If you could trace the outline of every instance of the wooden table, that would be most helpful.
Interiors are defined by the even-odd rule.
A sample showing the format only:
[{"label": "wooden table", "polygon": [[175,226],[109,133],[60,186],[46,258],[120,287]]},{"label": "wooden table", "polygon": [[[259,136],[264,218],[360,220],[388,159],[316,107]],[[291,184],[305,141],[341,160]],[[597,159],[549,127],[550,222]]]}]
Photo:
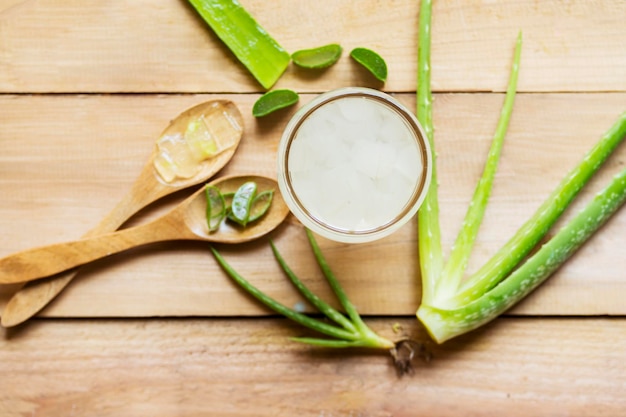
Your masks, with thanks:
[{"label": "wooden table", "polygon": [[[272,316],[240,291],[216,265],[203,243],[154,244],[86,266],[76,281],[37,318],[17,328],[4,330],[0,346],[0,415],[5,416],[460,416],[617,416],[626,414],[626,259],[625,255],[626,211],[622,210],[571,261],[525,301],[487,327],[439,346],[429,345],[435,359],[428,364],[416,363],[414,375],[398,378],[387,355],[360,351],[326,351],[289,342],[288,337],[307,333],[284,319]],[[275,176],[275,153],[280,134],[293,109],[255,121],[250,109],[263,90],[183,0],[0,1],[0,256],[35,246],[79,238],[113,207],[129,188],[169,120],[193,104],[218,97],[233,100],[245,116],[245,134],[239,152],[222,174],[253,173]],[[498,117],[517,32],[523,30],[524,45],[518,95],[490,206],[469,269],[474,271],[516,230],[626,107],[626,3],[619,1],[483,1],[435,1],[433,13],[432,69],[444,247],[450,247],[482,167]],[[339,41],[345,54],[337,65],[317,75],[290,67],[275,87],[300,91],[300,105],[326,90],[353,85],[384,89],[414,109],[418,1],[272,1],[241,0],[245,6],[289,52]],[[365,245],[345,245],[319,239],[322,249],[355,304],[373,328],[385,336],[427,338],[413,316],[420,300],[415,221],[390,237]],[[281,276],[265,240],[242,246],[221,248],[224,256],[252,282],[290,306],[302,301]],[[300,276],[324,297],[330,295],[315,267],[301,226],[291,217],[271,237]],[[377,83],[346,56],[357,45],[372,48],[386,58],[390,75],[385,86]],[[626,162],[626,148],[620,147],[565,218],[590,197]],[[184,191],[147,209],[128,223],[140,224],[164,212],[187,195]],[[1,308],[18,286],[0,287]]]}]

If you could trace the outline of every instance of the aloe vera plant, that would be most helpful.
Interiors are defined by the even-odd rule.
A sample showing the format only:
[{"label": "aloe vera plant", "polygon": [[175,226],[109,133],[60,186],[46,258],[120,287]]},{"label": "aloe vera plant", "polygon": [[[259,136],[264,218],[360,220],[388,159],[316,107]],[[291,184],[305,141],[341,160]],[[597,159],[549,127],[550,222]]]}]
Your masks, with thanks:
[{"label": "aloe vera plant", "polygon": [[248,293],[271,309],[302,325],[330,337],[328,338],[305,337],[293,338],[293,340],[313,345],[329,347],[363,347],[385,349],[391,349],[395,348],[395,343],[376,334],[364,323],[356,308],[351,302],[331,270],[322,253],[312,233],[307,229],[306,231],[313,253],[322,272],[345,312],[345,315],[335,309],[316,295],[295,275],[273,243],[271,245],[274,256],[286,275],[295,287],[309,302],[335,324],[331,324],[296,311],[268,296],[253,285],[231,267],[216,249],[212,247],[212,252],[218,262],[230,277]]},{"label": "aloe vera plant", "polygon": [[[477,186],[461,229],[448,259],[444,262],[441,241],[436,168],[433,168],[432,185],[418,215],[419,256],[422,276],[423,296],[417,315],[435,341],[440,343],[476,328],[490,321],[523,298],[546,279],[582,245],[626,200],[626,170],[616,175],[607,187],[602,191],[572,220],[534,254],[528,256],[584,186],[626,135],[626,112],[562,181],[535,213],[502,248],[482,268],[465,280],[462,279],[488,200],[505,134],[513,107],[521,53],[521,33],[518,39],[505,100],[483,174]],[[430,48],[431,0],[423,0],[421,4],[419,25],[417,115],[427,135],[435,159],[432,117],[432,94],[430,88]]]},{"label": "aloe vera plant", "polygon": [[314,256],[326,280],[339,301],[343,312],[338,311],[311,291],[297,276],[289,266],[274,244],[270,243],[275,258],[290,281],[309,303],[325,316],[327,320],[321,320],[304,314],[286,306],[264,293],[237,272],[223,257],[215,248],[211,248],[214,257],[227,274],[233,280],[245,291],[272,310],[301,325],[327,337],[295,337],[291,340],[319,347],[340,348],[366,348],[385,351],[389,352],[400,375],[412,371],[411,364],[414,357],[420,357],[425,360],[430,360],[430,355],[423,344],[407,339],[402,339],[395,342],[379,335],[367,326],[335,276],[323,255],[311,230],[305,229]]}]

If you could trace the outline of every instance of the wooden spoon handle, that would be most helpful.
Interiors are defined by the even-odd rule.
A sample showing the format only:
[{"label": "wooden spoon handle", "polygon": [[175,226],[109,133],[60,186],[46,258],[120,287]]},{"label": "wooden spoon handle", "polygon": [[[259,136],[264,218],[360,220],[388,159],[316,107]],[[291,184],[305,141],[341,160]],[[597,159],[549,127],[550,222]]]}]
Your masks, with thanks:
[{"label": "wooden spoon handle", "polygon": [[75,268],[47,278],[29,282],[12,296],[2,312],[1,323],[2,327],[12,327],[20,324],[29,319],[39,312],[65,288],[74,278],[78,272]]},{"label": "wooden spoon handle", "polygon": [[[5,327],[10,327],[18,325],[29,319],[40,311],[64,289],[77,275],[79,269],[71,269],[44,279],[28,282],[12,296],[2,312],[1,325]],[[133,198],[133,194],[129,192],[117,205],[99,224],[82,237],[86,238],[105,234],[116,230],[135,213],[152,201],[152,197],[149,201],[138,201]]]},{"label": "wooden spoon handle", "polygon": [[[29,282],[12,296],[2,312],[1,323],[3,327],[11,327],[22,323],[32,317],[42,309],[62,291],[74,278],[79,271],[74,269],[43,279]],[[85,234],[83,238],[96,236],[115,231],[134,214],[163,195],[167,194],[171,190],[166,190],[154,180],[151,164],[148,168],[144,168],[133,187],[114,208],[98,225]],[[147,188],[146,184],[153,184]]]},{"label": "wooden spoon handle", "polygon": [[55,244],[24,251],[0,259],[0,284],[6,284],[30,281],[50,276],[89,262],[123,251],[130,248],[149,243],[173,239],[181,235],[177,231],[167,227],[158,227],[168,223],[156,221],[145,225],[123,230],[119,232],[96,236],[71,242]]}]

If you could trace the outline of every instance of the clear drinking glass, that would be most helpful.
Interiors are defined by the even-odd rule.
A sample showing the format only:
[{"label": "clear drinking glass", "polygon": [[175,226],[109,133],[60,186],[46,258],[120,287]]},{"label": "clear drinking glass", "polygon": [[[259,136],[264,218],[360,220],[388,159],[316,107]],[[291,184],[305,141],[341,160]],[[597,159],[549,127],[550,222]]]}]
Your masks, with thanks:
[{"label": "clear drinking glass", "polygon": [[296,112],[285,128],[278,149],[278,181],[280,190],[291,211],[305,226],[321,236],[340,242],[357,243],[372,241],[389,235],[401,227],[415,215],[423,200],[430,183],[432,164],[430,147],[423,130],[414,115],[390,95],[373,89],[348,87],[321,94]]}]

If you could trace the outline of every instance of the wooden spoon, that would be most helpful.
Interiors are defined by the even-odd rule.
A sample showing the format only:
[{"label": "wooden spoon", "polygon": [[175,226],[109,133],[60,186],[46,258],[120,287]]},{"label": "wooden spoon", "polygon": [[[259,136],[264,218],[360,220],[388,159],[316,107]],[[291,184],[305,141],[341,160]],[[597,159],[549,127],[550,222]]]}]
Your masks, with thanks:
[{"label": "wooden spoon", "polygon": [[254,180],[257,184],[259,193],[268,190],[274,190],[274,196],[269,209],[261,218],[243,227],[224,221],[216,232],[209,232],[206,216],[207,203],[204,187],[197,191],[167,214],[149,223],[112,233],[90,237],[75,241],[45,246],[20,252],[0,259],[0,285],[40,279],[131,248],[150,243],[177,240],[194,240],[232,244],[245,242],[261,237],[274,229],[286,218],[289,210],[278,190],[278,186],[275,180],[259,176],[235,176],[219,179],[211,183],[220,189],[222,193],[234,192],[245,182]]},{"label": "wooden spoon", "polygon": [[[133,185],[130,191],[104,219],[83,237],[89,237],[115,231],[134,214],[151,203],[165,196],[185,188],[205,182],[225,166],[232,158],[240,142],[243,131],[243,118],[234,103],[226,100],[213,100],[196,105],[177,116],[162,133],[160,136],[184,133],[189,123],[203,116],[217,138],[228,143],[232,143],[232,146],[213,158],[202,163],[200,171],[193,178],[181,179],[168,183],[161,180],[154,167],[154,160],[157,154],[156,148]],[[23,322],[33,316],[51,301],[72,281],[77,271],[69,271],[53,277],[28,284],[15,294],[4,308],[1,324],[6,327],[14,326]]]}]

